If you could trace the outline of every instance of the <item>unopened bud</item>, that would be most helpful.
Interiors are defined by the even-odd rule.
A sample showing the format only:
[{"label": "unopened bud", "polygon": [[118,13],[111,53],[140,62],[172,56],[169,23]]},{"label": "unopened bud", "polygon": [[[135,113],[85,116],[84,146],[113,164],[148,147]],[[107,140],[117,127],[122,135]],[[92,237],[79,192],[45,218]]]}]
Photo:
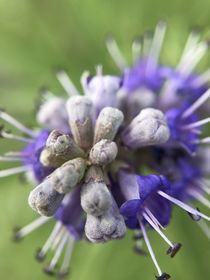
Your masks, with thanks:
[{"label": "unopened bud", "polygon": [[96,216],[101,216],[110,207],[111,203],[111,195],[105,183],[89,182],[91,183],[85,184],[82,186],[81,197],[81,205],[84,211],[89,214]]},{"label": "unopened bud", "polygon": [[69,121],[71,129],[74,139],[76,143],[81,148],[85,150],[88,150],[92,145],[93,137],[92,116],[92,104],[89,98],[88,98],[84,96],[75,96],[68,99],[67,104],[67,110],[69,118]]},{"label": "unopened bud", "polygon": [[170,131],[167,124],[164,114],[160,111],[152,108],[148,108],[141,111],[138,116],[135,117],[127,128],[123,131],[122,136],[123,143],[127,146],[132,149],[136,149],[141,147],[153,145],[159,145],[167,142],[170,136]]},{"label": "unopened bud", "polygon": [[87,172],[84,185],[82,185],[81,194],[81,205],[84,211],[89,214],[96,216],[100,216],[111,207],[112,197],[110,192],[105,183],[104,184],[103,174],[100,168],[93,166],[91,166]]},{"label": "unopened bud", "polygon": [[102,140],[95,144],[91,150],[90,153],[89,157],[92,163],[92,164],[101,165],[106,165],[110,163],[116,158],[118,151],[118,150],[117,146],[115,142],[111,142],[110,140],[102,139]]},{"label": "unopened bud", "polygon": [[65,106],[66,101],[63,98],[52,96],[46,102],[42,104],[37,114],[37,121],[46,128],[50,130],[57,129],[61,130],[63,132],[68,132],[70,129],[68,123],[68,117],[67,112]]},{"label": "unopened bud", "polygon": [[60,205],[63,199],[64,195],[59,193],[53,189],[52,190],[51,184],[52,183],[47,180],[45,180],[32,191],[31,192],[28,199],[28,202],[31,208],[40,214],[46,216],[53,216]]},{"label": "unopened bud", "polygon": [[103,139],[107,139],[112,141],[115,137],[122,123],[124,118],[123,113],[119,110],[115,108],[109,107],[105,107],[100,113],[96,122],[95,133],[94,139],[94,143],[96,143]]},{"label": "unopened bud", "polygon": [[72,159],[79,157],[83,157],[85,155],[84,154],[83,150],[79,148],[70,136],[68,135],[63,134],[56,130],[53,130],[50,134],[46,142],[46,147],[42,152],[40,156],[40,162],[45,166],[51,166],[55,167],[59,166],[65,162]]},{"label": "unopened bud", "polygon": [[120,87],[121,81],[122,80],[118,77],[114,76],[106,76],[99,74],[95,76],[91,77],[89,73],[85,72],[82,76],[81,81],[85,94],[90,98],[94,105],[94,109],[96,110],[96,117],[100,111],[105,107],[109,106],[118,107],[118,97],[117,93]]},{"label": "unopened bud", "polygon": [[95,217],[89,214],[88,213],[85,228],[85,232],[87,237],[91,242],[96,243],[101,243],[106,242],[110,240],[123,238],[126,232],[126,228],[125,223],[123,218],[119,213],[119,211],[116,204],[114,200],[112,198],[112,205],[108,211],[103,215],[100,217]]},{"label": "unopened bud", "polygon": [[58,192],[62,194],[70,192],[82,179],[84,175],[86,167],[86,163],[84,159],[80,158],[76,158],[67,162],[60,167],[58,168],[50,175],[53,188]]}]

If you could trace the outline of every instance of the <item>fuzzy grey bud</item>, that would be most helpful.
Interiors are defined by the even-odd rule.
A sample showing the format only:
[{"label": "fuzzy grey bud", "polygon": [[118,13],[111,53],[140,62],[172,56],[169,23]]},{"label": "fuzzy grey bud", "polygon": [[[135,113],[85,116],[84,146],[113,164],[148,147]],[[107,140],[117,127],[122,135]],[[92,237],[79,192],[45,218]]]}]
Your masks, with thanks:
[{"label": "fuzzy grey bud", "polygon": [[103,175],[101,170],[99,167],[91,166],[87,173],[85,180],[85,184],[83,186],[82,184],[81,195],[81,205],[84,211],[89,214],[96,216],[100,216],[111,207],[112,196],[103,179]]},{"label": "fuzzy grey bud", "polygon": [[52,189],[51,185],[51,181],[45,180],[32,191],[31,192],[28,199],[28,202],[31,208],[36,211],[40,214],[46,216],[53,216],[56,211],[60,205],[63,199],[64,195],[59,193],[53,189]]},{"label": "fuzzy grey bud", "polygon": [[118,109],[110,107],[105,107],[100,113],[96,122],[95,133],[94,139],[94,143],[96,143],[103,139],[107,139],[112,141],[115,137],[123,121],[124,117],[122,112]]},{"label": "fuzzy grey bud", "polygon": [[84,96],[73,96],[67,101],[67,105],[66,105],[69,118],[69,121],[71,129],[74,139],[76,143],[81,148],[85,150],[88,150],[92,145],[93,137],[92,116],[92,103],[89,98],[88,98]]},{"label": "fuzzy grey bud", "polygon": [[126,232],[126,228],[125,223],[123,218],[119,213],[119,211],[115,202],[113,198],[112,200],[112,205],[109,209],[104,215],[100,217],[96,217],[92,215],[88,214],[87,217],[85,228],[85,232],[87,237],[91,242],[96,243],[102,243],[115,239],[119,239],[123,238]]},{"label": "fuzzy grey bud", "polygon": [[86,166],[85,160],[80,158],[76,158],[78,159],[71,160],[67,162],[57,169],[52,173],[39,185],[30,193],[28,201],[32,209],[43,215],[52,216],[55,212],[59,206],[65,194],[71,191],[81,180],[84,174]]},{"label": "fuzzy grey bud", "polygon": [[46,128],[50,130],[57,129],[61,130],[63,132],[67,132],[69,131],[68,118],[67,112],[65,106],[66,101],[62,98],[53,96],[55,97],[50,97],[46,102],[42,104],[38,112],[36,117],[38,122],[39,123]]},{"label": "fuzzy grey bud", "polygon": [[62,194],[70,192],[82,179],[84,175],[86,167],[86,163],[84,159],[80,158],[76,158],[67,162],[60,167],[58,168],[49,176],[48,177],[52,183],[52,187],[58,192]]},{"label": "fuzzy grey bud", "polygon": [[109,76],[107,75],[105,76],[101,74],[97,74],[96,76],[91,77],[89,73],[85,72],[82,76],[81,81],[86,96],[88,96],[94,104],[95,113],[96,117],[100,111],[105,107],[109,106],[118,107],[118,98],[117,93],[120,87],[121,82],[121,78],[114,76]]},{"label": "fuzzy grey bud", "polygon": [[89,214],[96,216],[100,216],[110,207],[111,201],[111,195],[105,183],[89,182],[91,183],[85,184],[82,186],[81,197],[81,205],[84,211]]},{"label": "fuzzy grey bud", "polygon": [[102,140],[95,144],[91,150],[90,153],[89,157],[92,163],[92,164],[101,165],[106,165],[110,163],[116,158],[118,151],[118,150],[117,146],[115,142],[111,142],[110,140],[102,139]]},{"label": "fuzzy grey bud", "polygon": [[40,162],[45,166],[51,166],[55,167],[59,166],[65,162],[74,158],[81,157],[83,157],[85,154],[82,149],[80,149],[69,135],[67,135],[63,134],[56,130],[53,130],[50,134],[46,142],[46,147],[42,152],[40,158]]},{"label": "fuzzy grey bud", "polygon": [[160,111],[152,108],[148,108],[143,110],[135,117],[127,128],[123,131],[122,136],[123,143],[130,148],[134,149],[146,146],[155,145],[159,145],[167,142],[170,136],[170,131],[167,124],[164,114]]}]

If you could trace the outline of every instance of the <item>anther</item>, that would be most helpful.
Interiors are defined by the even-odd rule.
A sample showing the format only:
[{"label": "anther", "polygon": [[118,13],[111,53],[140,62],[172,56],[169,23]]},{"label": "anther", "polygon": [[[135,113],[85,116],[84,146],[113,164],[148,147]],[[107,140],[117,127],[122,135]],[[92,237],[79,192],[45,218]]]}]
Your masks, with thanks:
[{"label": "anther", "polygon": [[167,254],[171,256],[172,259],[176,254],[177,254],[180,249],[181,249],[182,245],[181,243],[174,243],[173,247],[169,247],[168,251],[167,249]]},{"label": "anther", "polygon": [[50,276],[54,276],[55,274],[54,270],[49,266],[45,266],[47,267],[44,267],[43,271],[48,275]]},{"label": "anther", "polygon": [[23,237],[21,233],[20,234],[20,229],[22,228],[16,227],[13,229],[13,234],[12,239],[14,242],[18,242],[21,241],[21,240]]},{"label": "anther", "polygon": [[39,262],[43,262],[45,260],[46,254],[44,254],[41,248],[39,249],[38,249],[35,255],[36,260]]},{"label": "anther", "polygon": [[[193,221],[197,222],[201,220],[201,216],[197,214],[193,214],[189,212],[187,212],[190,217],[191,217]],[[196,208],[198,212],[200,212],[199,208]]]},{"label": "anther", "polygon": [[136,245],[133,247],[133,251],[137,254],[143,256],[147,256],[147,254],[140,246]]},{"label": "anther", "polygon": [[170,275],[166,273],[161,273],[163,274],[159,276],[155,276],[157,280],[167,280],[171,278],[171,276]]},{"label": "anther", "polygon": [[69,271],[58,271],[56,275],[57,277],[57,279],[62,280],[60,279],[65,279],[68,275],[69,277]]}]

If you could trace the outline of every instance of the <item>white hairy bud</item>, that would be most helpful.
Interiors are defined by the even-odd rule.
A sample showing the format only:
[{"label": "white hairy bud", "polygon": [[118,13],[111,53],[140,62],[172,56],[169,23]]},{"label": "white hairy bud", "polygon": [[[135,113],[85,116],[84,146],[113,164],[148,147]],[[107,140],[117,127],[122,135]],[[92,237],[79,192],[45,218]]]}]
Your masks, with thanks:
[{"label": "white hairy bud", "polygon": [[115,137],[124,119],[123,113],[118,109],[110,107],[105,107],[100,113],[96,122],[95,133],[94,139],[94,143],[96,143],[103,139],[107,139],[112,141]]},{"label": "white hairy bud", "polygon": [[81,205],[84,211],[89,214],[96,216],[100,216],[110,207],[111,201],[111,195],[105,183],[89,182],[91,183],[85,184],[82,186],[81,197]]},{"label": "white hairy bud", "polygon": [[51,182],[47,180],[45,180],[32,191],[31,192],[28,199],[28,202],[31,208],[35,211],[42,215],[47,216],[53,216],[60,205],[63,199],[64,195],[59,193],[52,188],[51,186]]},{"label": "white hairy bud", "polygon": [[112,204],[108,211],[107,211],[100,217],[96,217],[92,215],[88,214],[87,217],[85,228],[85,232],[87,237],[91,242],[96,243],[102,243],[115,239],[119,239],[123,238],[126,232],[126,226],[123,217],[120,215],[119,210],[113,198],[112,199]]},{"label": "white hairy bud", "polygon": [[98,167],[94,166],[91,166],[87,172],[84,185],[82,185],[81,194],[81,205],[84,211],[89,214],[96,216],[100,216],[106,211],[110,208],[112,199],[111,193],[104,182],[102,170]]},{"label": "white hairy bud", "polygon": [[89,73],[87,72],[86,72],[82,74],[81,81],[86,96],[88,96],[92,101],[96,110],[96,115],[103,108],[107,106],[119,107],[118,106],[118,102],[117,93],[120,87],[120,85],[121,79],[118,77],[99,74],[95,76],[91,77]]},{"label": "white hairy bud", "polygon": [[92,164],[101,165],[106,165],[110,163],[116,158],[118,151],[118,149],[116,143],[106,139],[102,139],[102,140],[95,144],[91,150],[90,153],[89,157]]},{"label": "white hairy bud", "polygon": [[143,110],[134,118],[130,124],[122,133],[122,139],[124,144],[130,148],[134,149],[146,146],[155,145],[159,145],[167,142],[170,136],[170,131],[168,127],[166,119],[163,113],[159,110],[157,110],[152,108],[148,108]]},{"label": "white hairy bud", "polygon": [[74,96],[68,99],[66,106],[69,118],[69,121],[71,129],[74,139],[76,143],[81,148],[85,150],[88,150],[92,145],[93,137],[92,116],[92,103],[89,98],[88,98],[84,96]]},{"label": "white hairy bud", "polygon": [[84,175],[85,170],[86,166],[85,160],[80,158],[76,158],[78,159],[71,160],[67,162],[57,169],[51,174],[39,185],[30,193],[28,201],[32,209],[43,215],[52,216],[55,212],[59,206],[65,194],[71,191],[81,180]]},{"label": "white hairy bud", "polygon": [[66,101],[62,98],[58,97],[50,97],[46,102],[42,104],[36,116],[38,123],[39,123],[46,128],[50,130],[57,129],[58,129],[64,132],[68,132],[69,131],[68,118],[67,112],[65,106]]},{"label": "white hairy bud", "polygon": [[64,194],[70,192],[82,179],[84,175],[86,167],[86,162],[84,159],[80,158],[76,158],[67,162],[60,167],[58,168],[49,176],[48,177],[52,184],[52,187],[58,192],[62,194]]},{"label": "white hairy bud", "polygon": [[56,130],[53,130],[50,134],[46,142],[46,147],[42,152],[40,156],[40,162],[45,166],[52,166],[56,167],[59,166],[65,162],[74,158],[80,157],[84,157],[85,154],[83,150],[79,148],[70,136],[68,135],[63,134]]}]

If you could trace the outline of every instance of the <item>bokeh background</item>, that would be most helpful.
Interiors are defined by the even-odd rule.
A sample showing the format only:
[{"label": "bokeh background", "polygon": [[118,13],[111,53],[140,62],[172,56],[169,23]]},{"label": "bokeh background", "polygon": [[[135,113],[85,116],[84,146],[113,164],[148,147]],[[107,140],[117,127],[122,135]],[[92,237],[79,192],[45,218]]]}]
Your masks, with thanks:
[{"label": "bokeh background", "polygon": [[[160,18],[165,18],[168,22],[169,26],[161,60],[174,65],[178,59],[189,31],[196,26],[201,27],[203,34],[208,34],[210,29],[210,2],[206,0],[179,0],[175,1],[163,0],[137,0],[133,1],[95,0],[18,0],[14,1],[0,0],[0,107],[6,107],[10,113],[29,125],[36,125],[34,114],[35,103],[41,86],[47,86],[57,94],[64,95],[63,90],[55,79],[55,68],[64,67],[80,89],[79,79],[82,72],[88,69],[93,72],[96,64],[100,63],[104,65],[104,72],[118,73],[105,48],[104,40],[107,34],[111,32],[117,39],[127,59],[131,61],[131,42],[134,37],[146,30],[153,28]],[[34,253],[44,242],[52,228],[53,224],[46,225],[26,238],[23,242],[16,244],[11,241],[13,227],[17,225],[22,226],[33,220],[36,216],[27,204],[27,197],[31,187],[16,176],[0,180],[0,279],[15,280],[21,279],[42,280],[49,278],[42,273],[42,267],[34,259]],[[83,242],[77,244],[72,260],[70,280],[120,280],[135,279],[150,280],[154,279],[155,270],[149,257],[141,257],[132,253],[132,239],[129,233],[125,240],[104,245],[90,245]],[[172,275],[172,279],[185,280],[210,279],[210,243],[197,226],[184,212],[178,210],[173,213],[173,221],[166,233],[175,241],[180,241],[185,245],[175,259],[170,259],[165,253],[167,246],[156,234],[149,234],[161,267]],[[15,149],[16,144],[12,142],[0,141],[0,151]],[[210,60],[207,55],[202,66],[210,64]]]}]

